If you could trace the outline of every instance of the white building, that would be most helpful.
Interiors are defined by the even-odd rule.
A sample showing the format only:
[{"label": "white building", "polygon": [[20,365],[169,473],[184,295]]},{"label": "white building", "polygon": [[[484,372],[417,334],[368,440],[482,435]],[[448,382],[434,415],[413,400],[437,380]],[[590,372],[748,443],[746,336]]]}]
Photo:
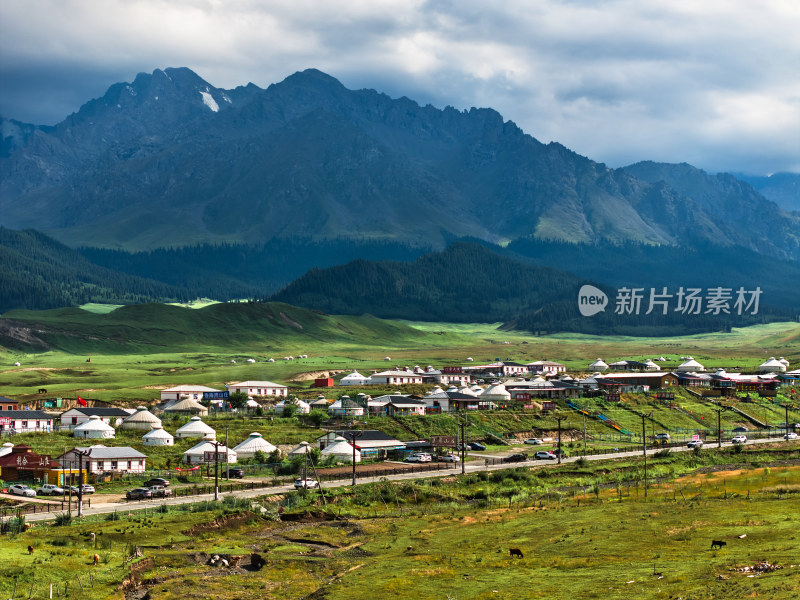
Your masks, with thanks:
[{"label": "white building", "polygon": [[0,432],[13,432],[17,433],[38,432],[50,432],[53,428],[54,417],[42,411],[28,410],[5,410],[0,413]]},{"label": "white building", "polygon": [[692,372],[705,371],[705,367],[693,358],[694,357],[689,356],[682,364],[677,367],[676,371],[685,373]]},{"label": "white building", "polygon": [[594,371],[604,371],[608,369],[609,365],[604,361],[599,357],[593,362],[588,367]]},{"label": "white building", "polygon": [[161,401],[175,401],[187,398],[199,401],[203,399],[205,393],[219,393],[220,390],[200,385],[179,385],[161,391]]},{"label": "white building", "polygon": [[70,450],[56,459],[64,468],[77,468],[79,461],[78,451],[83,455],[82,466],[89,473],[98,474],[110,472],[123,473],[140,473],[145,471],[146,461],[147,456],[130,447],[107,447],[103,445],[94,445],[89,447],[81,447]]},{"label": "white building", "polygon": [[228,384],[228,389],[231,393],[238,392],[245,392],[249,397],[258,396],[268,396],[285,397],[289,394],[287,386],[267,381],[245,381],[241,382]]},{"label": "white building", "polygon": [[372,374],[369,378],[369,383],[373,385],[393,385],[418,384],[422,384],[422,375],[415,373],[410,370],[390,370]]},{"label": "white building", "polygon": [[211,427],[203,422],[199,416],[193,417],[185,424],[176,431],[175,437],[180,438],[205,438],[216,439],[216,431]]},{"label": "white building", "polygon": [[91,407],[76,407],[68,410],[61,414],[60,419],[62,427],[67,427],[76,426],[84,423],[94,416],[99,417],[102,422],[115,427],[121,424],[122,420],[128,417],[133,411],[124,410],[119,408]]},{"label": "white building", "polygon": [[770,358],[759,366],[759,373],[771,373],[786,372],[786,365],[781,362],[774,357],[770,357]]},{"label": "white building", "polygon": [[101,420],[101,416],[93,415],[85,422],[75,427],[73,431],[74,437],[88,439],[106,439],[115,437],[115,429],[111,426]]},{"label": "white building", "polygon": [[291,406],[294,405],[295,409],[295,414],[309,414],[311,410],[311,405],[300,399],[287,399],[279,402],[274,406],[274,413],[279,416],[282,415],[284,410],[287,405]]},{"label": "white building", "polygon": [[548,374],[552,375],[560,373],[566,372],[566,366],[563,364],[551,361],[542,360],[529,363],[526,364],[527,369],[532,373],[543,374]]},{"label": "white building", "polygon": [[346,395],[341,397],[332,404],[327,407],[327,412],[332,416],[345,416],[349,417],[354,416],[364,416],[364,407]]},{"label": "white building", "polygon": [[174,446],[174,439],[173,435],[163,429],[162,425],[158,425],[142,436],[142,443],[147,446]]}]

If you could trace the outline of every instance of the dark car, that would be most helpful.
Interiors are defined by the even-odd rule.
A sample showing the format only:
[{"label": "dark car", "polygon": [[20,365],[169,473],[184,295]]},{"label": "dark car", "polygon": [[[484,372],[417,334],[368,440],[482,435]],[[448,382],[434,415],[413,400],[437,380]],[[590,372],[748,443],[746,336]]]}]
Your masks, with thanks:
[{"label": "dark car", "polygon": [[502,462],[505,463],[523,462],[528,460],[528,456],[523,453],[516,453],[502,458]]},{"label": "dark car", "polygon": [[244,478],[244,470],[240,468],[230,468],[225,472],[223,472],[223,476],[230,478]]},{"label": "dark car", "polygon": [[136,488],[126,492],[126,499],[131,500],[137,500],[148,499],[152,498],[152,491],[148,488]]},{"label": "dark car", "polygon": [[486,446],[477,442],[469,442],[467,445],[469,450],[478,451],[484,451],[486,450]]},{"label": "dark car", "polygon": [[170,486],[170,481],[163,478],[152,478],[144,483],[144,487],[159,486]]}]

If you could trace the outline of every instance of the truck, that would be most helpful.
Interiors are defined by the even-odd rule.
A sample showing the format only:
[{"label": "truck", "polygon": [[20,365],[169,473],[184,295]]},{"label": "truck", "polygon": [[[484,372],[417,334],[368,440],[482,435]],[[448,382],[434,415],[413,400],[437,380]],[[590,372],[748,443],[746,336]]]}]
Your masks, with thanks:
[{"label": "truck", "polygon": [[172,495],[172,490],[160,485],[154,485],[149,487],[152,494],[152,498],[163,497],[167,497]]}]

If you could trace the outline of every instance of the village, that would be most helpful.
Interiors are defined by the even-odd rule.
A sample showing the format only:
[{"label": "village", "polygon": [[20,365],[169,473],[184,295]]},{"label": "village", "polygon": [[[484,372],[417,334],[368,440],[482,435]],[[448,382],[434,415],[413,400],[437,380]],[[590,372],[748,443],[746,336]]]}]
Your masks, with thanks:
[{"label": "village", "polygon": [[[696,444],[711,439],[740,442],[759,437],[797,438],[797,408],[778,403],[780,398],[796,399],[800,370],[790,370],[786,358],[769,358],[752,374],[708,369],[689,355],[673,370],[660,369],[666,358],[606,362],[599,358],[587,366],[586,373],[569,374],[564,364],[546,360],[522,363],[505,359],[477,365],[471,357],[459,366],[398,367],[364,376],[356,370],[316,379],[305,391],[270,381],[227,382],[224,390],[187,384],[164,388],[150,407],[125,408],[81,397],[21,402],[0,396],[0,478],[5,492],[27,497],[84,492],[124,476],[132,484],[160,474],[208,476],[222,462],[226,479],[254,474],[253,465],[307,456],[316,450],[318,461],[327,466],[362,463],[374,464],[479,461],[489,445],[492,464],[532,459],[523,453],[508,454],[515,444],[543,445],[534,458],[554,459],[568,456],[547,419],[564,413],[583,420],[583,455],[613,439],[616,450],[636,444]],[[445,414],[468,416],[489,413],[525,414],[541,420],[540,427],[521,432],[475,433],[454,430],[419,436],[417,420]],[[300,419],[306,426],[315,414],[312,443],[285,435],[279,444],[256,431],[230,439],[212,426],[223,418],[257,429],[264,419]],[[626,399],[641,399],[685,414],[690,425],[673,429],[652,417],[650,434],[612,417],[614,406],[627,404]],[[723,428],[679,407],[675,394],[730,409],[729,423],[739,426]],[[775,409],[786,413],[781,423],[725,402],[754,403],[753,397],[775,405]],[[66,434],[81,444],[54,455],[36,452],[37,442]],[[572,432],[564,431],[564,444],[577,440],[574,423]],[[387,433],[370,423],[387,423],[397,426]],[[586,416],[596,424],[588,434],[591,446],[587,446]],[[118,445],[118,432],[128,441],[140,436],[132,445]],[[162,459],[178,441],[182,449]],[[160,453],[158,468],[147,453]],[[387,391],[368,395],[359,388]],[[409,386],[424,393],[404,393]],[[27,443],[14,443],[22,435]]]}]

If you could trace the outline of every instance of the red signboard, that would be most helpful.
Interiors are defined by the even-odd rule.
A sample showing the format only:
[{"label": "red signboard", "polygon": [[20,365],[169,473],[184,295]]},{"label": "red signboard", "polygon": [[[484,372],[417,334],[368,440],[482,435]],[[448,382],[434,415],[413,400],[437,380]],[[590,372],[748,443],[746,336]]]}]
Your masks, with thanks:
[{"label": "red signboard", "polygon": [[520,401],[529,401],[531,398],[531,394],[527,392],[518,392],[514,394],[514,399]]},{"label": "red signboard", "polygon": [[12,423],[12,419],[7,417],[0,417],[0,426],[10,426]]},{"label": "red signboard", "polygon": [[453,374],[456,373],[462,373],[462,367],[458,366],[447,366],[442,369],[443,373]]},{"label": "red signboard", "polygon": [[457,443],[457,436],[431,436],[431,445],[435,447],[456,447]]}]

